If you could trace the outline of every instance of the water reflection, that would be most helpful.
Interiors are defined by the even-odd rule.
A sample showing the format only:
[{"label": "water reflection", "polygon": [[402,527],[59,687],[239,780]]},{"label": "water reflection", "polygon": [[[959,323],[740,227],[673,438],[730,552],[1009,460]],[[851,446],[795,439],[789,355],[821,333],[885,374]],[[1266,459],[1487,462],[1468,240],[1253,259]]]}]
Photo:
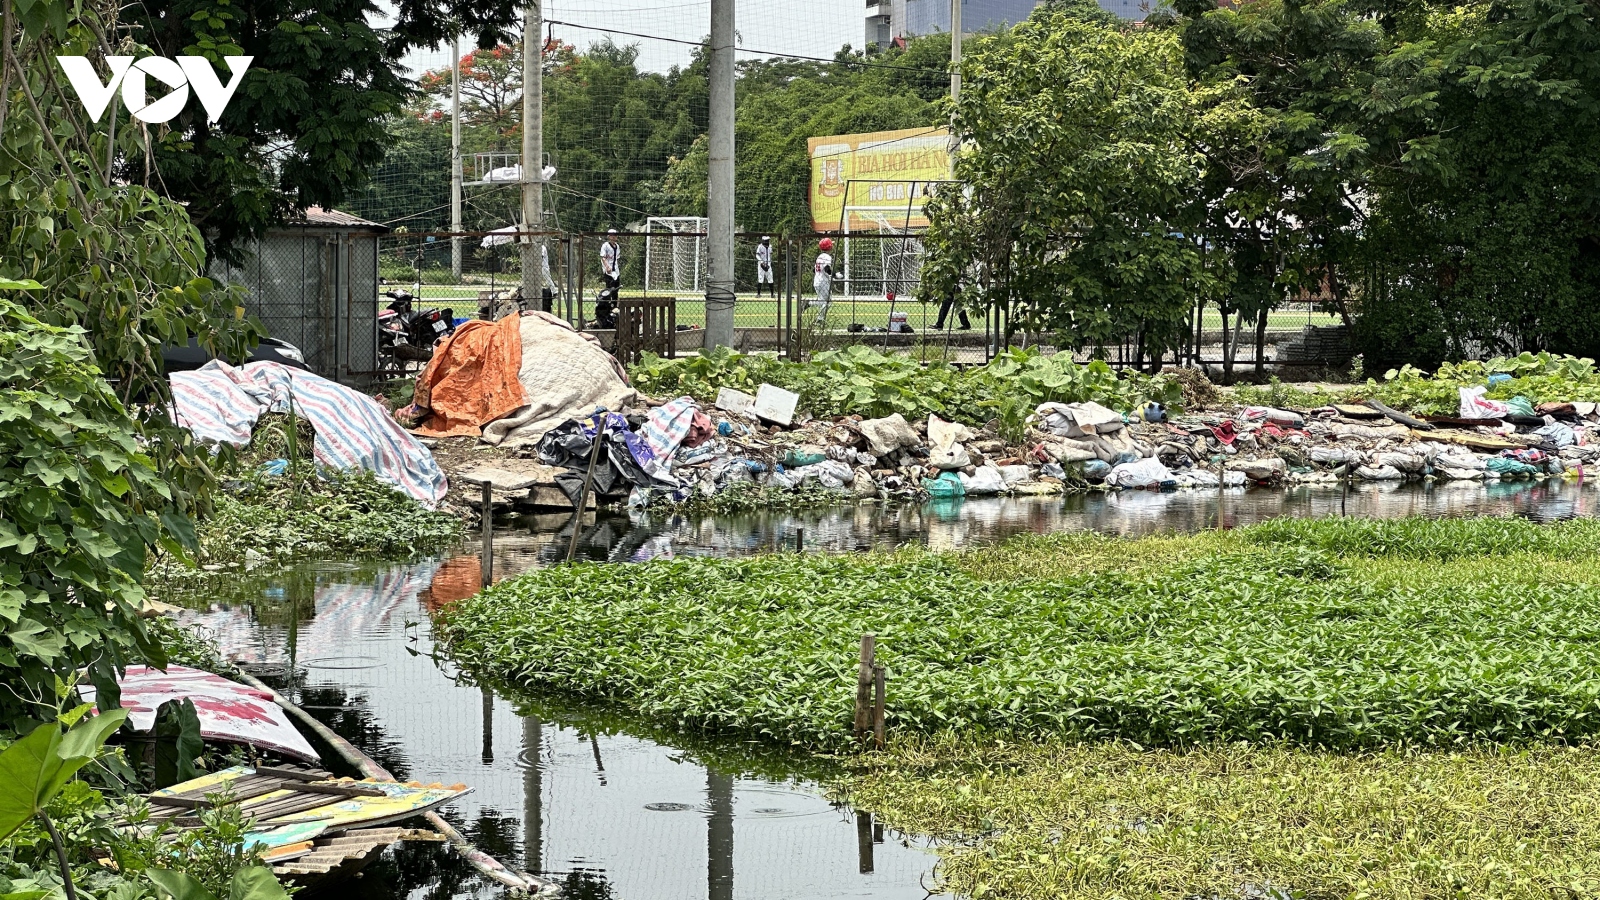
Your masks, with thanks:
[{"label": "water reflection", "polygon": [[[468,555],[404,565],[310,562],[283,572],[242,574],[224,591],[191,600],[187,620],[210,628],[228,654],[249,664],[400,778],[473,784],[475,789],[443,814],[493,855],[555,878],[573,898],[678,898],[857,897],[921,899],[933,858],[924,843],[885,833],[870,817],[830,803],[805,778],[778,776],[729,752],[729,765],[700,763],[723,756],[697,750],[694,755],[568,711],[554,711],[457,683],[432,657],[428,613],[478,590],[479,561]],[[1050,498],[980,499],[907,507],[875,504],[798,513],[698,519],[669,515],[529,518],[509,524],[496,534],[496,573],[502,576],[563,559],[575,524],[583,558],[621,562],[684,555],[743,555],[789,546],[803,528],[808,551],[845,552],[913,544],[948,550],[1018,534],[1088,529],[1127,535],[1240,526],[1274,516],[1519,515],[1542,521],[1596,514],[1594,488],[1555,481],[1538,484],[1391,485],[1160,494],[1142,492]],[[361,899],[405,896],[417,900],[500,895],[455,856],[438,845],[420,844],[389,853],[350,889]]]},{"label": "water reflection", "polygon": [[[1600,495],[1594,485],[1552,480],[1543,482],[1495,482],[1383,483],[1167,492],[1134,491],[1076,494],[1063,497],[969,498],[914,505],[869,504],[792,512],[760,512],[732,516],[694,517],[654,512],[588,514],[579,527],[578,558],[594,561],[626,562],[680,556],[739,556],[792,548],[797,534],[803,531],[806,550],[839,553],[915,545],[943,551],[999,541],[1014,535],[1086,530],[1129,536],[1240,527],[1276,517],[1366,517],[1516,515],[1543,522],[1598,514]],[[546,515],[509,520],[495,533],[496,578],[565,560],[574,522],[570,516]],[[472,577],[447,599],[472,595],[480,575],[475,558],[452,563]]]},{"label": "water reflection", "polygon": [[[685,751],[582,720],[541,712],[480,687],[460,685],[431,658],[428,609],[459,590],[458,563],[436,560],[407,565],[308,564],[285,572],[243,574],[228,591],[191,600],[187,620],[212,628],[226,652],[246,663],[401,779],[469,783],[475,790],[445,810],[445,817],[488,852],[559,881],[571,898],[650,898],[868,897],[919,900],[934,858],[923,842],[893,840],[877,846],[874,870],[863,875],[853,811],[831,803],[805,778],[705,765]],[[364,899],[500,896],[500,888],[484,882],[455,855],[434,844],[417,844],[388,853],[350,888]],[[652,804],[682,809],[655,812]]]}]

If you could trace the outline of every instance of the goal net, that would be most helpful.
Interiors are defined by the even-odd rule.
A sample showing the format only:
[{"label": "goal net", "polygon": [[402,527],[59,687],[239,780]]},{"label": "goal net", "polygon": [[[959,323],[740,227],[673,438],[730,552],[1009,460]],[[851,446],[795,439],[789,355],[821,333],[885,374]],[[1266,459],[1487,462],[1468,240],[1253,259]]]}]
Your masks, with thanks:
[{"label": "goal net", "polygon": [[706,276],[709,264],[705,235],[708,230],[708,219],[701,217],[649,217],[646,224],[645,269],[645,284],[648,291],[699,295],[704,293]]},{"label": "goal net", "polygon": [[847,207],[843,218],[842,259],[845,295],[883,296],[891,293],[908,300],[915,299],[920,286],[923,246],[918,229],[908,228],[904,215],[896,216],[880,208],[864,207]]}]

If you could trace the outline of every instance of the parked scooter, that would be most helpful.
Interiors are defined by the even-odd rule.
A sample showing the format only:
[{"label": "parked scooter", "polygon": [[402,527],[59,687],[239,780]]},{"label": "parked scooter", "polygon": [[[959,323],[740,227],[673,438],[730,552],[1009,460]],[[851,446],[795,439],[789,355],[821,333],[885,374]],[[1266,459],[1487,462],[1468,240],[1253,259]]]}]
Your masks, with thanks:
[{"label": "parked scooter", "polygon": [[423,361],[431,358],[434,346],[439,340],[452,334],[455,330],[454,317],[448,310],[433,308],[417,311],[413,309],[414,296],[402,289],[383,293],[392,300],[378,316],[379,351],[401,361]]}]

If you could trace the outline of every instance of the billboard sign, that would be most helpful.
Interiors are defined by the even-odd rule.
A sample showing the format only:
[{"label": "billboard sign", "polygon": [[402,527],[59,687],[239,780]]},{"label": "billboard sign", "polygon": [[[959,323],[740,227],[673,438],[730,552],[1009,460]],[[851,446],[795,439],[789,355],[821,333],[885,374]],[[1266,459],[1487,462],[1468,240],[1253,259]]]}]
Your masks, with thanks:
[{"label": "billboard sign", "polygon": [[[941,127],[812,138],[808,140],[811,168],[810,198],[814,231],[845,231],[877,230],[885,221],[895,227],[923,228],[927,223],[921,209],[932,189],[949,178],[949,131]],[[850,217],[847,223],[844,217],[847,209]]]}]

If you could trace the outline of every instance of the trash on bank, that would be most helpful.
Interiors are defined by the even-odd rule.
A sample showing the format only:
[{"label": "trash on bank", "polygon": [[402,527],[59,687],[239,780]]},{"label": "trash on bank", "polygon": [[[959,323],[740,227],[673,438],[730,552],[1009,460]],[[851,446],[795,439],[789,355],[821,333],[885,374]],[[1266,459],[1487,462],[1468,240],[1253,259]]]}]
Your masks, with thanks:
[{"label": "trash on bank", "polygon": [[[167,701],[188,699],[193,702],[202,739],[248,746],[315,763],[319,755],[268,694],[208,672],[174,664],[164,671],[144,665],[130,665],[118,680],[121,707],[129,711],[128,726],[138,732],[151,732],[155,727],[158,709]],[[84,685],[79,688],[86,702],[94,702],[95,692],[93,686]]]}]

